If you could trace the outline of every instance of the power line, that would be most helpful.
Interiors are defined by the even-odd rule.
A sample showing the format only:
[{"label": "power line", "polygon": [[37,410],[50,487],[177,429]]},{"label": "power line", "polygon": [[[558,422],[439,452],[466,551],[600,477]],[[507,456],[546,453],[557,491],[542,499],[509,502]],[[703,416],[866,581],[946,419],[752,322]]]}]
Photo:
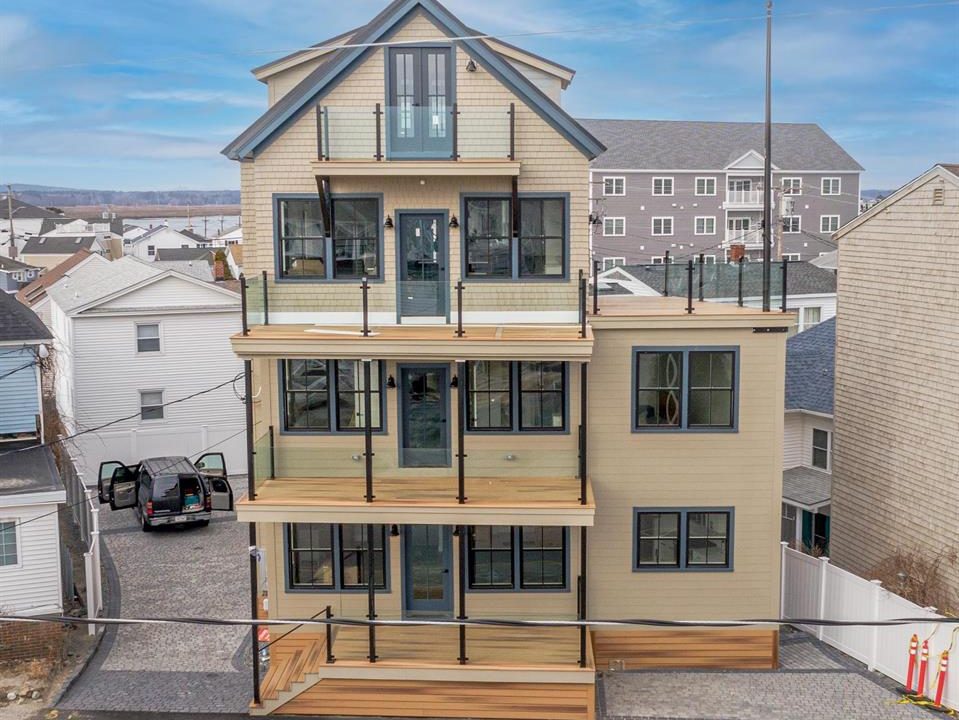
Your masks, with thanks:
[{"label": "power line", "polygon": [[1,375],[0,376],[0,381],[1,381],[10,376],[25,369],[36,366],[38,362],[32,361]]}]

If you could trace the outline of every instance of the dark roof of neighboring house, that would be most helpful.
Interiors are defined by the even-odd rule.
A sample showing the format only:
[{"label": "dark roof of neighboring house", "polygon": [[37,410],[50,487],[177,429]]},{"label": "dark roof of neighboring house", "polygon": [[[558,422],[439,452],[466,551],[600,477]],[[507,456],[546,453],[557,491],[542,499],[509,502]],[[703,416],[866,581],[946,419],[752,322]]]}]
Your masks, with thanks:
[{"label": "dark roof of neighboring house", "polygon": [[209,239],[187,228],[183,228],[185,229],[178,230],[179,233],[199,243],[207,244],[211,241]]},{"label": "dark roof of neighboring house", "polygon": [[785,395],[785,408],[789,410],[805,410],[831,415],[833,411],[836,319],[832,318],[794,336],[787,341]]},{"label": "dark roof of neighboring house", "polygon": [[10,496],[64,490],[50,445],[35,446],[12,451],[16,448],[0,445],[0,452],[6,452],[0,467],[0,496]]},{"label": "dark roof of neighboring house", "polygon": [[51,232],[61,225],[67,224],[75,221],[78,218],[58,217],[49,217],[43,219],[38,234],[41,235]]},{"label": "dark roof of neighboring house", "polygon": [[[787,296],[817,294],[832,294],[836,292],[837,277],[833,271],[815,266],[806,261],[788,262],[787,279]],[[704,265],[703,292],[704,299],[733,298],[738,297],[739,273],[737,264],[717,263]],[[621,268],[660,294],[664,291],[666,265],[653,265],[628,265]],[[762,263],[745,263],[743,270],[743,297],[758,297],[762,295]],[[686,291],[686,267],[680,263],[670,264],[669,281],[671,294]],[[781,263],[775,262],[772,268],[772,295],[778,295],[781,291]],[[694,293],[698,294],[699,264],[694,267]]]},{"label": "dark roof of neighboring house", "polygon": [[58,281],[71,269],[92,255],[89,250],[81,249],[60,263],[20,290],[16,296],[19,301],[30,307],[46,297],[46,288]]},{"label": "dark roof of neighboring house", "polygon": [[36,267],[8,257],[0,256],[0,270],[7,271],[14,271],[30,269],[37,269]]},{"label": "dark roof of neighboring house", "polygon": [[[721,170],[751,151],[764,155],[764,128],[763,123],[641,120],[579,119],[581,124],[607,146],[607,151],[592,161],[592,167],[611,169],[688,170]],[[862,171],[863,167],[816,124],[798,124],[774,123],[773,128],[773,165],[781,170],[806,171]]]},{"label": "dark roof of neighboring house", "polygon": [[821,506],[831,500],[831,475],[827,472],[818,469],[801,466],[784,470],[783,475],[783,499],[809,507]]},{"label": "dark roof of neighboring house", "polygon": [[213,260],[213,256],[211,250],[204,248],[174,248],[170,249],[162,248],[156,249],[155,259],[158,261],[192,261],[205,260],[211,264]]},{"label": "dark roof of neighboring house", "polygon": [[959,164],[953,164],[939,163],[940,167],[944,168],[954,175],[959,177]]},{"label": "dark roof of neighboring house", "polygon": [[46,340],[52,337],[49,331],[37,315],[30,309],[18,301],[13,294],[0,292],[0,342],[21,341]]},{"label": "dark roof of neighboring house", "polygon": [[[13,219],[28,219],[51,218],[59,217],[58,213],[53,211],[12,198],[9,202],[12,210]],[[9,219],[8,208],[8,197],[5,193],[0,199],[0,219]]]},{"label": "dark roof of neighboring house", "polygon": [[96,236],[89,235],[51,235],[29,238],[21,251],[21,254],[71,254],[81,249],[91,250],[96,241]]}]

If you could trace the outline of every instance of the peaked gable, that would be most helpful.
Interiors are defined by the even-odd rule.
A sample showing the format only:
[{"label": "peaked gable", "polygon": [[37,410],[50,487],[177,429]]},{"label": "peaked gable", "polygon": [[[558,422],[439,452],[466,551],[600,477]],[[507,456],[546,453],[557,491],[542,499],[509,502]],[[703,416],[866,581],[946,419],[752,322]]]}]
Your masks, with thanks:
[{"label": "peaked gable", "polygon": [[[764,167],[764,156],[755,150],[750,150],[729,164],[723,169],[730,170],[762,170]],[[772,167],[774,171],[779,169],[773,162]]]},{"label": "peaked gable", "polygon": [[159,311],[174,310],[196,307],[214,307],[239,308],[240,298],[234,293],[212,284],[192,278],[175,271],[165,271],[82,308],[78,312],[92,314],[125,310],[155,310]]},{"label": "peaked gable", "polygon": [[[395,0],[352,38],[349,44],[331,53],[328,59],[274,105],[221,152],[233,160],[249,159],[265,144],[306,111],[369,54],[381,49],[368,44],[387,42],[392,33],[418,8],[426,13],[432,23],[448,37],[469,37],[477,35],[435,0]],[[450,41],[461,46],[494,77],[508,87],[526,104],[588,158],[595,158],[607,148],[510,63],[479,38]]]}]

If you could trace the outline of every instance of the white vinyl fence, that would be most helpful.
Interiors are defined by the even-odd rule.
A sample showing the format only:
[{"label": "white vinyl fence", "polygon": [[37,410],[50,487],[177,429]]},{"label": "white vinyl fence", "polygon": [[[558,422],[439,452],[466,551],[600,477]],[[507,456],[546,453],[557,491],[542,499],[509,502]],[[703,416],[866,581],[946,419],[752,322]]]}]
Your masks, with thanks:
[{"label": "white vinyl fence", "polygon": [[[791,549],[784,543],[782,547],[782,617],[787,619],[870,620],[885,620],[901,618],[938,618],[934,608],[922,608],[884,589],[877,580],[868,581],[832,565],[827,557],[815,558]],[[909,644],[912,636],[917,634],[920,646],[925,639],[929,644],[929,664],[927,674],[927,688],[920,688],[926,696],[935,698],[941,653],[950,648],[955,659],[947,674],[943,705],[959,710],[959,625],[920,622],[906,625],[878,627],[827,627],[796,624],[798,628],[866,664],[869,669],[877,671],[905,686],[907,676]]]}]

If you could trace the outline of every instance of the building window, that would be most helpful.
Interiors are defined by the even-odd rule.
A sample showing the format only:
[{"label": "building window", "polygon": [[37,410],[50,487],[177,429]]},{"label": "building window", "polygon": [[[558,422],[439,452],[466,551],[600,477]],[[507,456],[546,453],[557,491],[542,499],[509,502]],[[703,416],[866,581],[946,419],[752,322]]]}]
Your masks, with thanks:
[{"label": "building window", "polygon": [[377,199],[369,198],[333,198],[332,205],[333,235],[333,277],[339,279],[379,278],[379,203]]},{"label": "building window", "polygon": [[164,416],[163,395],[163,391],[140,391],[140,412],[141,420],[162,420]]},{"label": "building window", "polygon": [[603,235],[607,237],[618,237],[625,236],[625,217],[606,217],[604,220]]},{"label": "building window", "polygon": [[695,217],[695,235],[715,235],[716,231],[716,218],[713,216],[707,216],[703,217]]},{"label": "building window", "polygon": [[796,532],[797,510],[795,506],[785,503],[781,503],[781,541],[792,543],[796,538]]},{"label": "building window", "polygon": [[825,196],[833,196],[841,194],[841,178],[837,177],[824,177],[821,181],[821,194]]},{"label": "building window", "polygon": [[625,257],[604,257],[602,263],[603,261],[603,267],[602,265],[604,271],[612,269],[612,268],[625,266],[626,262]]},{"label": "building window", "polygon": [[652,180],[652,195],[657,196],[671,196],[674,194],[673,179],[672,177],[654,177]]},{"label": "building window", "polygon": [[731,508],[705,508],[687,509],[679,508],[649,509],[634,509],[634,570],[644,571],[681,570],[697,571],[702,570],[732,570],[732,534],[733,512]]},{"label": "building window", "polygon": [[652,217],[652,236],[669,236],[673,235],[673,217]]},{"label": "building window", "polygon": [[513,528],[508,526],[471,526],[468,533],[469,567],[469,588],[474,589],[511,589],[515,588],[514,577],[514,561]]},{"label": "building window", "polygon": [[784,253],[782,258],[786,261],[791,262],[797,262],[801,260],[801,253]]},{"label": "building window", "polygon": [[521,527],[520,532],[520,553],[521,587],[525,589],[536,588],[562,588],[566,586],[565,570],[566,546],[566,533],[563,527]]},{"label": "building window", "polygon": [[634,410],[633,431],[654,430],[709,430],[736,429],[736,389],[738,354],[734,348],[721,348],[698,350],[688,349],[648,349],[636,348],[634,352]]},{"label": "building window", "polygon": [[804,307],[802,310],[802,326],[803,330],[813,327],[821,322],[822,307],[814,306],[812,307]]},{"label": "building window", "polygon": [[17,522],[14,520],[0,522],[0,567],[18,565]]},{"label": "building window", "polygon": [[160,328],[159,324],[138,324],[136,327],[136,333],[137,353],[160,352]]},{"label": "building window", "polygon": [[147,247],[147,251],[148,257],[155,257],[156,252],[156,248],[155,245],[148,245]]},{"label": "building window", "polygon": [[467,361],[466,401],[467,405],[467,429],[471,431],[532,432],[562,432],[566,426],[566,364],[562,362],[538,361],[511,362],[507,361]]},{"label": "building window", "polygon": [[[716,255],[712,254],[708,255],[704,254],[702,256],[703,264],[707,265],[712,264],[716,264]],[[694,264],[699,264],[700,260],[700,255],[695,255],[691,258]]]},{"label": "building window", "polygon": [[279,199],[278,204],[278,239],[281,256],[280,270],[283,277],[325,279],[327,274],[325,238],[320,201],[316,199]]},{"label": "building window", "polygon": [[716,194],[717,182],[715,177],[697,177],[695,180],[695,195],[700,196],[715,196]]},{"label": "building window", "polygon": [[603,181],[604,185],[604,189],[603,192],[604,196],[625,196],[625,177],[605,177]]},{"label": "building window", "polygon": [[[281,386],[284,414],[284,430],[292,432],[360,432],[365,430],[364,370],[361,361],[351,360],[299,359],[282,361]],[[372,430],[382,431],[383,381],[382,362],[371,362]]]},{"label": "building window", "polygon": [[565,262],[565,229],[566,223],[565,200],[557,198],[548,199],[520,199],[520,237],[519,260],[520,275],[526,277],[560,277],[564,274]]},{"label": "building window", "polygon": [[781,179],[782,193],[784,195],[792,195],[797,196],[802,194],[802,178],[798,177],[785,177]]},{"label": "building window", "polygon": [[473,198],[465,201],[465,234],[467,245],[466,271],[467,277],[512,277],[511,228],[510,199]]},{"label": "building window", "polygon": [[[307,523],[286,524],[287,542],[287,561],[288,583],[292,590],[343,590],[367,588],[370,558],[366,525],[342,525]],[[374,538],[372,558],[374,574],[374,588],[386,589],[386,525],[374,525]]]},{"label": "building window", "polygon": [[822,215],[820,218],[820,231],[823,233],[832,233],[838,231],[840,223],[840,215]]},{"label": "building window", "polygon": [[795,215],[791,215],[789,216],[783,216],[782,220],[783,228],[783,232],[789,234],[801,233],[801,216]]},{"label": "building window", "polygon": [[[651,263],[655,265],[660,264],[665,264],[666,260],[665,256],[651,256]],[[675,258],[671,256],[669,258],[669,263],[672,264],[675,262]]]},{"label": "building window", "polygon": [[812,438],[812,463],[813,467],[829,471],[831,463],[830,433],[828,431],[819,429],[813,429]]}]

